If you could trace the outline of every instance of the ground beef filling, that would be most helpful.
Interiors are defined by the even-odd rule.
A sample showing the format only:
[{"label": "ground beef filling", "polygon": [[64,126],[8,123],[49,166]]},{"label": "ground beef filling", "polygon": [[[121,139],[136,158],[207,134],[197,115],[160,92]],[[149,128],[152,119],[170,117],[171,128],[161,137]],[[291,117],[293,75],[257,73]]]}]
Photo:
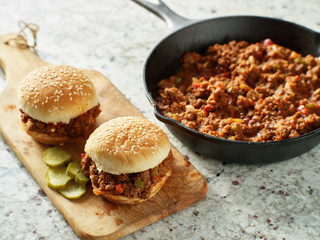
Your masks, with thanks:
[{"label": "ground beef filling", "polygon": [[107,192],[114,195],[121,195],[127,197],[136,197],[140,198],[145,199],[149,198],[153,186],[167,173],[170,167],[173,157],[171,150],[168,157],[156,167],[142,172],[137,173],[125,174],[116,175],[97,170],[96,165],[88,155],[86,155],[82,158],[81,163],[82,169],[86,176],[90,177],[93,187],[99,189],[100,191]]},{"label": "ground beef filling", "polygon": [[259,142],[279,140],[301,136],[320,127],[320,60],[310,55],[304,57],[299,53],[274,43],[269,39],[252,44],[244,41],[231,41],[226,44],[215,44],[209,47],[204,54],[192,52],[186,53],[181,60],[182,70],[177,74],[159,82],[157,104],[162,114],[179,122],[187,127],[206,134],[232,140],[252,141]]},{"label": "ground beef filling", "polygon": [[95,124],[97,118],[101,111],[100,108],[99,104],[92,108],[85,113],[77,117],[70,120],[69,124],[60,123],[54,124],[56,123],[45,123],[32,118],[21,110],[20,109],[21,115],[21,120],[29,131],[33,131],[49,135],[51,137],[68,137],[72,138],[81,137],[86,137],[91,131],[92,126]]}]

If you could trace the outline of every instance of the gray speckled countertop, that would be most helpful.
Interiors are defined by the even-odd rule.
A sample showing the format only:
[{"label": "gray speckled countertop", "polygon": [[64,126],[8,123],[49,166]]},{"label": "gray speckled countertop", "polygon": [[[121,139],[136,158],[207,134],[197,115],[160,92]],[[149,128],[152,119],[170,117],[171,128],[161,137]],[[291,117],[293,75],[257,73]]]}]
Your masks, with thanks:
[{"label": "gray speckled countertop", "polygon": [[[166,24],[149,12],[129,0],[58,1],[15,0],[11,1],[0,0],[0,34],[19,31],[17,21],[22,20],[40,25],[37,50],[38,55],[47,62],[68,64],[83,68],[95,69],[107,76],[120,91],[149,119],[163,127],[167,132],[173,145],[183,154],[189,156],[190,161],[205,177],[208,183],[208,192],[206,197],[195,205],[124,237],[123,239],[290,239],[320,239],[320,146],[296,158],[283,162],[264,165],[245,165],[231,164],[225,165],[218,161],[195,154],[174,137],[153,115],[152,109],[145,96],[141,77],[143,63],[152,47],[169,32]],[[75,233],[39,187],[8,146],[1,137],[0,142],[0,239],[78,239]],[[320,32],[319,0],[302,1],[298,0],[275,0],[261,1],[231,0],[227,1],[211,0],[164,0],[169,6],[183,16],[196,19],[230,15],[256,15],[280,18],[298,23]],[[5,84],[1,80],[1,90]]]}]

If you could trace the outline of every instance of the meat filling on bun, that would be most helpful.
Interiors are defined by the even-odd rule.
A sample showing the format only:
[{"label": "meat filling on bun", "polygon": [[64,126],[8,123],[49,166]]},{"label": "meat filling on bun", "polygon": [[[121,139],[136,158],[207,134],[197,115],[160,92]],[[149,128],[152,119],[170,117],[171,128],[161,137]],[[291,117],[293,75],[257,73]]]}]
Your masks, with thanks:
[{"label": "meat filling on bun", "polygon": [[105,191],[115,195],[115,196],[120,195],[124,196],[128,198],[139,198],[146,199],[150,198],[154,186],[164,177],[170,170],[170,165],[173,158],[171,151],[170,150],[169,156],[162,162],[157,166],[151,169],[146,170],[142,172],[116,175],[104,172],[98,170],[95,164],[92,160],[88,155],[84,155],[82,159],[82,169],[86,176],[90,176],[92,184],[94,188],[96,193],[99,195]]},{"label": "meat filling on bun", "polygon": [[92,131],[91,127],[95,124],[97,118],[101,111],[100,108],[100,104],[92,108],[85,113],[77,117],[70,120],[69,125],[61,122],[55,123],[45,123],[32,118],[21,110],[20,109],[21,115],[20,115],[22,123],[26,125],[25,126],[26,130],[40,133],[48,135],[50,137],[64,137],[75,138],[84,136],[88,136]]},{"label": "meat filling on bun", "polygon": [[85,72],[77,68],[67,65],[48,65],[39,68],[27,75],[21,83],[18,92],[18,101],[21,114],[21,120],[25,131],[37,141],[48,144],[63,144],[80,137],[87,138],[92,131],[97,118],[100,112],[98,97],[94,86]]},{"label": "meat filling on bun", "polygon": [[171,165],[174,157],[171,151],[170,143],[166,134],[161,128],[150,121],[140,117],[120,117],[111,120],[99,126],[90,136],[85,145],[85,152],[82,157],[81,162],[82,169],[87,176],[91,179],[93,191],[96,195],[100,195],[113,202],[129,204],[136,204],[147,200],[154,196],[161,188],[171,174]]}]

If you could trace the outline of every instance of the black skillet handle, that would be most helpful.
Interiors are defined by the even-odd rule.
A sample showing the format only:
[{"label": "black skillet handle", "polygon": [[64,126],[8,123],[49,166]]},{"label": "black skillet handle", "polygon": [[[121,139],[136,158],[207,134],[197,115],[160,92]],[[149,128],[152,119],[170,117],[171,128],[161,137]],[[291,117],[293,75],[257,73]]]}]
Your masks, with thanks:
[{"label": "black skillet handle", "polygon": [[177,29],[185,26],[189,23],[193,22],[193,20],[186,18],[183,17],[179,15],[169,8],[162,0],[157,0],[156,2],[158,3],[154,3],[148,0],[131,0],[134,2],[138,4],[154,14],[166,22],[169,28],[173,31]]}]

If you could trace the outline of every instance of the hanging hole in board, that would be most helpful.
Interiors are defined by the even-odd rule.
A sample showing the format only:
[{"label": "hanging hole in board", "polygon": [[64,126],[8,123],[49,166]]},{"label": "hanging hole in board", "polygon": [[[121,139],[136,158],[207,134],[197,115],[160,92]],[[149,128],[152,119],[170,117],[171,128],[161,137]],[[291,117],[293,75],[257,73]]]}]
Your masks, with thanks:
[{"label": "hanging hole in board", "polygon": [[19,21],[18,23],[20,30],[16,36],[6,41],[5,44],[12,45],[14,45],[20,48],[28,48],[34,51],[35,51],[37,44],[37,33],[39,29],[39,26],[35,24],[31,23],[26,23],[23,21]]}]

